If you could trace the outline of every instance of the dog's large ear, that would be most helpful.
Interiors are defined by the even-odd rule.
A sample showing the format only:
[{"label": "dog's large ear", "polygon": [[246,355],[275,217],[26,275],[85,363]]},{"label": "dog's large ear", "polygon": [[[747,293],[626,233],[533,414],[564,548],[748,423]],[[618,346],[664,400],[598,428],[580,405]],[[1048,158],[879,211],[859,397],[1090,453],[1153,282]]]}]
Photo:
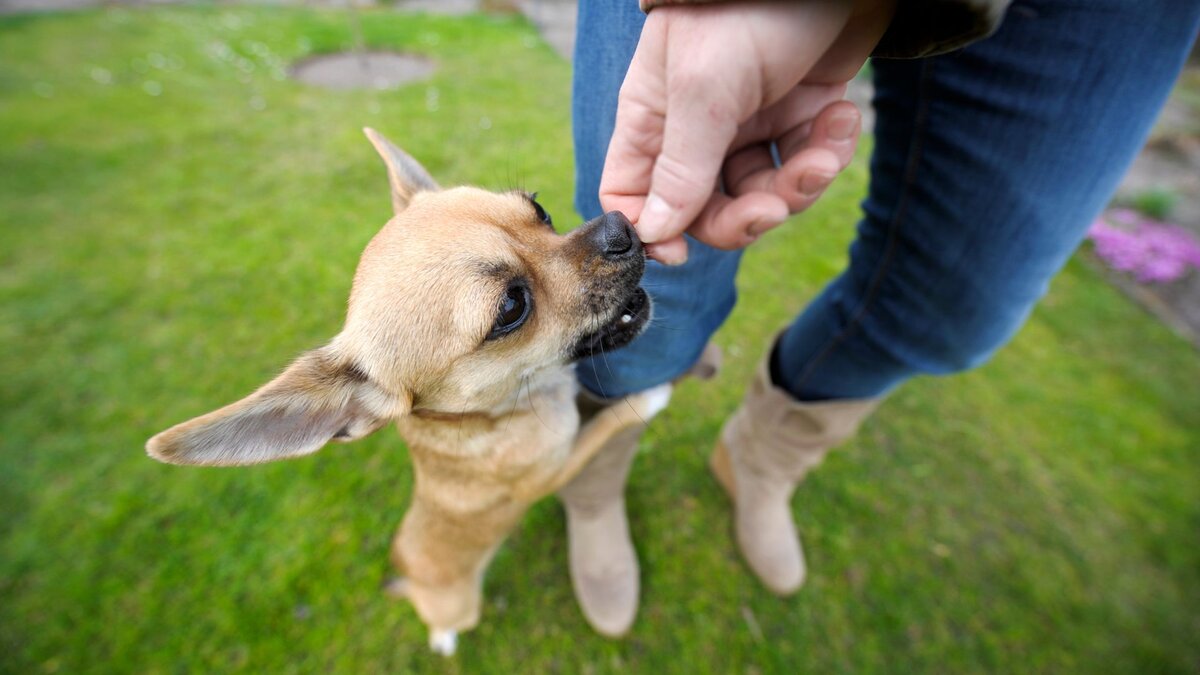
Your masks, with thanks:
[{"label": "dog's large ear", "polygon": [[411,405],[409,399],[400,400],[372,384],[362,371],[336,358],[326,347],[304,354],[275,379],[242,400],[159,433],[147,441],[146,450],[151,457],[172,464],[222,466],[256,464],[313,453],[330,441],[351,441],[371,433],[388,421],[406,413]]},{"label": "dog's large ear", "polygon": [[417,161],[378,132],[370,128],[364,128],[363,131],[387,166],[394,212],[398,214],[405,208],[417,192],[426,191],[436,191],[440,188],[430,175]]}]

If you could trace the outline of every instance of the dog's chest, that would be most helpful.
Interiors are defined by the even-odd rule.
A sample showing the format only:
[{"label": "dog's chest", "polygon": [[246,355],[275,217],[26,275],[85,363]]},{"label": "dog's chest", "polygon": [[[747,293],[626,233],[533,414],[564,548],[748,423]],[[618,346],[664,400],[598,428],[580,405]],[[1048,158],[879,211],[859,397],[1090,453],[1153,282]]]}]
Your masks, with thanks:
[{"label": "dog's chest", "polygon": [[411,418],[400,421],[399,430],[408,442],[420,483],[435,492],[449,491],[461,496],[471,492],[490,504],[503,495],[532,495],[546,492],[542,486],[552,484],[570,455],[579,423],[573,387],[552,387],[537,390],[506,416],[461,416],[455,419],[429,419]]}]

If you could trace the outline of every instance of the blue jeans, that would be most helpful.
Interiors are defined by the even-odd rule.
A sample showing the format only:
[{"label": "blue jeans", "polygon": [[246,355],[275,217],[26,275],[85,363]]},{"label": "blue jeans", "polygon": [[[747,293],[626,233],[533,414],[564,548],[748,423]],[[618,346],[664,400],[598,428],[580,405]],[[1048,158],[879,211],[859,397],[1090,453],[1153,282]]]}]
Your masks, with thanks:
[{"label": "blue jeans", "polygon": [[[996,35],[950,54],[918,60],[874,60],[873,67],[877,118],[870,184],[847,268],[795,319],[778,341],[772,363],[777,382],[800,401],[878,397],[914,375],[952,373],[980,364],[1017,331],[1113,192],[1143,143],[1185,60],[1200,21],[1200,2],[1103,0],[1090,1],[1032,0],[1014,3]],[[645,285],[655,301],[656,322],[632,345],[577,367],[581,383],[594,393],[611,398],[667,382],[687,370],[736,303],[734,280],[741,254],[712,249],[691,240],[689,262],[678,268],[649,264]],[[573,108],[577,169],[576,206],[585,219],[599,215],[598,182],[613,125],[617,94],[644,20],[634,1],[583,1],[580,7]]]}]

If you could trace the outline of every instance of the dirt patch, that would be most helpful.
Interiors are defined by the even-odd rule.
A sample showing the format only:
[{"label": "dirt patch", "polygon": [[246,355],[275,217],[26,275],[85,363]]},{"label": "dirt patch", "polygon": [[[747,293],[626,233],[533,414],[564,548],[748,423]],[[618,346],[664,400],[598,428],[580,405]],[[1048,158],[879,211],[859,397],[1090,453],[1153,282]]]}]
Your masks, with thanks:
[{"label": "dirt patch", "polygon": [[418,55],[390,52],[371,51],[367,52],[342,52],[319,55],[307,58],[295,64],[290,70],[290,74],[296,80],[312,85],[337,90],[371,89],[376,90],[392,89],[409,83],[427,79],[435,72],[437,66],[429,59]]}]

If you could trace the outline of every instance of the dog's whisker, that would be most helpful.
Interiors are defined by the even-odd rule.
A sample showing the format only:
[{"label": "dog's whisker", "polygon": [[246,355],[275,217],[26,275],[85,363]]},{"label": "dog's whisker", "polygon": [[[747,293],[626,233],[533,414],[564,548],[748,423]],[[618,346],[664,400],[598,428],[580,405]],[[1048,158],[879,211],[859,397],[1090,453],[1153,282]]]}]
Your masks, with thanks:
[{"label": "dog's whisker", "polygon": [[600,357],[603,362],[608,373],[610,377],[615,380],[616,378],[615,374],[612,370],[611,366],[607,358],[607,350],[601,349],[600,353]]},{"label": "dog's whisker", "polygon": [[[643,418],[633,406],[630,402],[628,396],[623,396],[622,399],[625,404],[639,419],[642,423],[648,425],[648,421]],[[609,374],[612,379],[616,379],[615,373],[612,372],[611,366],[607,358],[607,354],[605,350],[601,350],[600,355]]]},{"label": "dog's whisker", "polygon": [[657,320],[652,318],[647,323],[647,328],[652,327],[657,330],[665,330],[679,332],[686,330],[681,327],[672,325],[664,320]]},{"label": "dog's whisker", "polygon": [[530,404],[530,409],[545,429],[556,435],[561,435],[561,433],[554,430],[551,426],[547,424],[544,418],[538,413],[532,392],[530,382],[528,377],[523,378]]},{"label": "dog's whisker", "polygon": [[459,422],[457,432],[457,444],[459,452],[463,451],[462,437],[463,427],[467,405],[468,404],[464,401],[463,407],[459,417]]},{"label": "dog's whisker", "polygon": [[[593,371],[594,380],[601,391],[597,392],[601,398],[607,398],[607,394],[604,390],[603,384],[600,382],[601,378],[596,367],[595,346],[589,346],[589,352],[588,357],[589,363]],[[599,320],[594,318],[590,320],[589,333],[593,332],[598,328]]]},{"label": "dog's whisker", "polygon": [[635,414],[643,424],[648,426],[649,422],[644,418],[640,414],[633,406],[629,399],[628,395],[622,399],[625,403],[628,408]]},{"label": "dog's whisker", "polygon": [[520,388],[518,386],[518,395],[514,398],[512,407],[506,419],[505,425],[503,431],[506,433],[510,424],[512,420],[515,415],[516,410],[519,405],[519,392]]}]

